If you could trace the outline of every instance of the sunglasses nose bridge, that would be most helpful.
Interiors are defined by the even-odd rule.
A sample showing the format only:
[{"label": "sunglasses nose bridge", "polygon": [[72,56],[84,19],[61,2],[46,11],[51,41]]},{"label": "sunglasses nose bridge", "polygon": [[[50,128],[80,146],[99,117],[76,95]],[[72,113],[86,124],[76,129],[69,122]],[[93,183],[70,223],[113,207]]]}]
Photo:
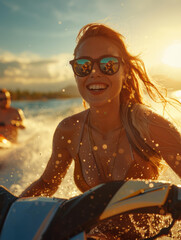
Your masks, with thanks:
[{"label": "sunglasses nose bridge", "polygon": [[99,66],[99,62],[96,58],[96,60],[93,60],[92,63],[92,69],[91,74],[94,74],[99,72],[100,70]]}]

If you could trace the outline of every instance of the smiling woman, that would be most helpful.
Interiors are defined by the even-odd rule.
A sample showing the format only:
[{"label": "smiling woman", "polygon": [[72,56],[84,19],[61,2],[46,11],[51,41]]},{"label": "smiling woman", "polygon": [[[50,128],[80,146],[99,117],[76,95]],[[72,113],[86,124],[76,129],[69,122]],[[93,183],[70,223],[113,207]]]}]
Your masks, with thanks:
[{"label": "smiling woman", "polygon": [[[180,178],[181,176],[181,135],[171,122],[156,113],[150,108],[148,108],[143,90],[147,93],[154,102],[161,102],[164,106],[169,102],[167,100],[148,76],[143,62],[137,57],[130,54],[127,49],[123,41],[123,36],[118,32],[108,26],[98,23],[90,23],[83,27],[80,31],[77,37],[77,44],[74,51],[74,59],[70,61],[78,88],[82,98],[89,104],[88,109],[63,119],[58,125],[54,133],[52,153],[49,161],[41,177],[33,183],[20,195],[21,197],[34,196],[51,196],[56,192],[73,160],[75,165],[74,172],[74,177],[75,183],[80,191],[84,192],[103,183],[120,180],[136,179],[153,180],[158,180],[159,175],[165,170],[166,166],[170,166]],[[111,222],[96,226],[88,235],[103,240],[124,239],[143,239],[142,234],[142,229],[139,233],[134,224],[140,221],[145,230],[147,237],[152,230],[148,227],[154,228],[147,220],[147,216],[142,218],[136,215],[132,218],[128,217],[115,219]],[[160,219],[153,218],[154,227]],[[126,229],[126,238],[124,232],[120,229]]]},{"label": "smiling woman", "polygon": [[174,67],[181,68],[181,42],[176,42],[178,43],[175,43],[169,46],[165,51],[162,59],[163,63],[164,63],[170,66]]}]

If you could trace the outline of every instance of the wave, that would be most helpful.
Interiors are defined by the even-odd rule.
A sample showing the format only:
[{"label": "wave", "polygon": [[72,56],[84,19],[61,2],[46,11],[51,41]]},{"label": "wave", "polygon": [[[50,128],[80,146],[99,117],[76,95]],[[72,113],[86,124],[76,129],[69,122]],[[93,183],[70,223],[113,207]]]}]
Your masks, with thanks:
[{"label": "wave", "polygon": [[[14,107],[23,109],[26,119],[26,130],[19,130],[18,144],[14,145],[12,149],[0,151],[0,184],[6,187],[16,195],[18,195],[31,183],[40,177],[50,157],[51,153],[53,134],[58,124],[62,119],[79,111],[83,110],[82,101],[81,99],[69,99],[65,100],[59,100],[37,101],[28,101],[12,102]],[[76,187],[73,180],[73,166],[72,164],[67,175],[56,194],[57,197],[64,197],[68,198],[74,195],[74,196],[80,193]]]}]

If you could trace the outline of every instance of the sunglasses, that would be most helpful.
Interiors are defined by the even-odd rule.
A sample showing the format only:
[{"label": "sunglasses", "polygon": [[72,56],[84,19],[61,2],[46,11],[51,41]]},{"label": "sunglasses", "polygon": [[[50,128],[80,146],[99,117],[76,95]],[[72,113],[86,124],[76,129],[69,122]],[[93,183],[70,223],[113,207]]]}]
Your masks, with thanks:
[{"label": "sunglasses", "polygon": [[109,56],[100,56],[102,57],[95,59],[90,58],[92,57],[83,57],[76,59],[70,61],[69,63],[71,64],[73,71],[77,76],[82,77],[88,76],[91,72],[93,68],[94,63],[97,63],[101,72],[107,75],[112,75],[119,71],[120,64],[123,63],[123,62],[121,57]]}]

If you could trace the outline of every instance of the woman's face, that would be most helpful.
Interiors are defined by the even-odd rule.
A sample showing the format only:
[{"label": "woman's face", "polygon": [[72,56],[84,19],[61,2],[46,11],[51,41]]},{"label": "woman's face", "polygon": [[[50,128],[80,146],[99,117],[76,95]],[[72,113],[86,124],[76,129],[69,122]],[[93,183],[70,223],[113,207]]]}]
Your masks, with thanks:
[{"label": "woman's face", "polygon": [[[123,85],[124,73],[123,64],[121,63],[118,71],[113,75],[107,75],[101,72],[96,62],[94,64],[92,71],[88,76],[83,77],[75,76],[76,81],[81,95],[85,101],[89,103],[90,106],[100,106],[109,102],[116,101],[119,103],[119,95]],[[104,37],[100,37],[91,37],[83,41],[77,49],[75,58],[79,58],[84,56],[88,56],[94,59],[107,55],[108,56],[112,56],[121,57],[121,53],[117,45],[116,45],[110,40]]]}]

